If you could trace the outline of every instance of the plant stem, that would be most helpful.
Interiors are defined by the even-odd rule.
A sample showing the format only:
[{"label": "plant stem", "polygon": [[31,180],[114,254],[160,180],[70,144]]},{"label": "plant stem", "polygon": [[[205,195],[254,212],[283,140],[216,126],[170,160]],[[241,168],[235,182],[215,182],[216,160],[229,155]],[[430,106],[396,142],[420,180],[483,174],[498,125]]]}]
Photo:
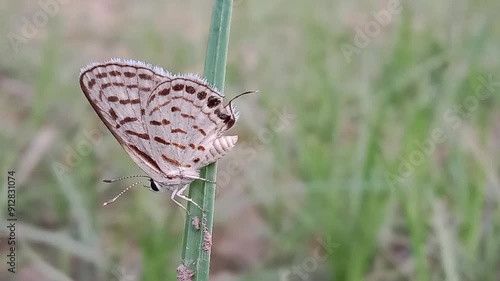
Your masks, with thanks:
[{"label": "plant stem", "polygon": [[[191,184],[189,192],[189,196],[203,208],[203,213],[193,204],[189,203],[188,208],[190,215],[186,217],[182,258],[183,264],[190,270],[194,271],[194,280],[199,281],[209,281],[211,236],[213,225],[215,194],[215,184],[202,181],[196,181]],[[223,92],[224,86],[227,53],[233,0],[216,0],[214,4],[205,64],[204,75],[209,83],[213,85]],[[212,163],[201,170],[200,176],[211,181],[215,181],[216,177],[217,163]],[[192,219],[197,216],[201,226],[198,230],[193,226]],[[208,250],[206,244],[204,244],[204,239],[210,238]]]}]

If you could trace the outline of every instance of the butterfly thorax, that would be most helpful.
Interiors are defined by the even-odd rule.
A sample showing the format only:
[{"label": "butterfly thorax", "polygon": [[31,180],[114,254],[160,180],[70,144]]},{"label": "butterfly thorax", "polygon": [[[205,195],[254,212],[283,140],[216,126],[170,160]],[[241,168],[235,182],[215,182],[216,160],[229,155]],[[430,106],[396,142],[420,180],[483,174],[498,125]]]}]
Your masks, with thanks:
[{"label": "butterfly thorax", "polygon": [[[172,191],[191,183],[194,179],[199,177],[199,170],[178,169],[180,170],[170,172],[169,174],[164,174],[162,179],[153,179],[152,186],[151,185],[152,190],[161,192],[168,191]],[[155,187],[152,187],[154,183]]]}]

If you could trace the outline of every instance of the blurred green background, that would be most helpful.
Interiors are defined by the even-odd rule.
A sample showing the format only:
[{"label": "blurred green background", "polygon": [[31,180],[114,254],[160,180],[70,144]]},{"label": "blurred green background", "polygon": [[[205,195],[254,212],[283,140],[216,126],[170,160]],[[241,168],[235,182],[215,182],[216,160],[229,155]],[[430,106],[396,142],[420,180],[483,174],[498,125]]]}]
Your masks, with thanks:
[{"label": "blurred green background", "polygon": [[[219,162],[218,184],[212,254],[211,281],[245,280],[500,280],[500,151],[499,76],[500,2],[494,0],[474,1],[333,1],[235,0],[233,12],[225,92],[228,98],[244,91],[258,89],[261,93],[239,99],[240,120],[230,133],[241,136],[236,148]],[[100,180],[142,173],[108,132],[88,103],[78,85],[79,69],[90,63],[116,57],[146,61],[174,72],[202,72],[213,1],[118,1],[24,0],[0,2],[0,51],[1,177],[0,280],[123,280],[175,280],[181,254],[184,211],[171,202],[168,195],[158,195],[137,187],[106,208],[100,205],[130,184],[126,181],[107,185]],[[7,173],[16,170],[17,259],[16,274],[7,272]]]}]

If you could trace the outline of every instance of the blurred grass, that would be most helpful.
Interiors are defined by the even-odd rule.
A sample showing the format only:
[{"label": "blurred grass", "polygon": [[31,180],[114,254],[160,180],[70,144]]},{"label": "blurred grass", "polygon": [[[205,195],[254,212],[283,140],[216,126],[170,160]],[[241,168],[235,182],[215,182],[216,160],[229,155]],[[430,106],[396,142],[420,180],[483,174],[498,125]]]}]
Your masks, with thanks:
[{"label": "blurred grass", "polygon": [[[242,171],[231,175],[230,184],[220,190],[217,201],[224,219],[216,220],[212,262],[213,280],[288,280],[300,280],[364,280],[500,280],[500,249],[498,101],[497,88],[488,99],[479,102],[476,109],[465,113],[458,128],[444,119],[444,113],[466,102],[480,84],[480,77],[499,79],[497,2],[491,0],[475,3],[466,1],[442,2],[401,2],[403,10],[348,63],[340,48],[342,43],[353,44],[354,30],[372,19],[369,11],[381,11],[387,3],[371,1],[362,3],[318,1],[313,5],[297,1],[235,1],[225,96],[231,97],[245,90],[260,89],[258,98],[238,101],[241,117],[234,132],[241,136],[237,149],[220,162],[219,171],[230,170],[229,163],[239,163]],[[21,222],[35,228],[45,240],[39,241],[20,229],[17,238],[30,247],[47,263],[41,266],[34,255],[21,254],[19,280],[28,280],[26,275],[34,270],[54,277],[52,269],[74,280],[119,280],[116,271],[123,266],[138,280],[174,280],[182,243],[182,211],[166,198],[136,189],[110,208],[100,208],[100,203],[120,191],[120,186],[102,186],[101,178],[133,174],[139,171],[96,118],[77,86],[78,69],[88,63],[112,57],[142,59],[175,72],[201,72],[211,3],[196,1],[103,2],[70,2],[15,55],[6,39],[0,45],[0,76],[2,169],[16,169],[24,183],[18,187],[18,216]],[[397,174],[400,166],[439,127],[447,137],[404,181],[391,186],[386,179],[386,172]],[[0,32],[20,32],[20,19],[41,9],[33,2],[0,3]],[[53,163],[65,163],[66,157],[86,140],[85,131],[100,130],[103,138],[72,168],[59,177]],[[240,227],[247,236],[259,238],[258,242],[237,243],[241,237],[226,234]],[[89,251],[87,255],[104,259],[98,262],[83,258],[64,248],[68,245]],[[280,130],[276,129],[276,115],[284,110],[294,116]],[[317,250],[325,240],[334,243],[324,262],[319,260]],[[238,201],[223,198],[242,190]],[[237,247],[227,248],[227,240],[235,240]],[[253,250],[260,247],[264,249],[253,259]],[[0,272],[0,279],[11,277]]]}]

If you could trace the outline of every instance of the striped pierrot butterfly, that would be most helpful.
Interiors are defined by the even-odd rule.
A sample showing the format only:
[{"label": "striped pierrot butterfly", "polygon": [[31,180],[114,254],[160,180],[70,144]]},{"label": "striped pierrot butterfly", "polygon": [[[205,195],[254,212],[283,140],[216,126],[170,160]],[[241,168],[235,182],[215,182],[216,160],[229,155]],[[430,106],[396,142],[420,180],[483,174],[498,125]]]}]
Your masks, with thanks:
[{"label": "striped pierrot butterfly", "polygon": [[[173,74],[155,66],[134,60],[112,59],[105,62],[91,64],[81,70],[80,85],[86,97],[97,114],[135,163],[145,172],[148,176],[131,176],[148,178],[130,186],[104,205],[113,202],[127,190],[143,181],[150,181],[150,190],[158,192],[171,191],[171,199],[184,209],[186,208],[175,199],[178,197],[197,204],[183,193],[189,184],[196,179],[211,182],[200,177],[200,169],[228,153],[235,146],[238,136],[222,136],[224,132],[233,127],[239,115],[232,103],[236,97],[256,91],[242,93],[223,105],[223,95],[203,78],[194,74]],[[113,182],[124,178],[106,181]]]}]

